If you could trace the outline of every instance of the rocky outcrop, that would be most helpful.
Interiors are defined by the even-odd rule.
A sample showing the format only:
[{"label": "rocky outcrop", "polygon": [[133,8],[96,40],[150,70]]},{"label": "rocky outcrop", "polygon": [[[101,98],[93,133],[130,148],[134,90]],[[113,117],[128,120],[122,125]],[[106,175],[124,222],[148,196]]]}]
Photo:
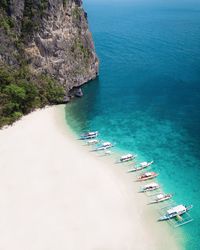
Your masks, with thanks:
[{"label": "rocky outcrop", "polygon": [[9,50],[5,44],[5,49],[0,49],[0,60],[13,65],[17,64],[21,55],[26,62],[31,70],[34,74],[39,74],[43,73],[48,74],[58,80],[60,84],[64,86],[67,94],[74,87],[79,86],[96,77],[98,73],[98,69],[99,63],[94,48],[92,37],[88,28],[87,15],[83,9],[81,0],[36,0],[4,0],[8,2],[6,12],[11,19],[13,24],[15,33],[14,38],[9,37],[4,34],[0,34],[0,39],[9,42]]}]

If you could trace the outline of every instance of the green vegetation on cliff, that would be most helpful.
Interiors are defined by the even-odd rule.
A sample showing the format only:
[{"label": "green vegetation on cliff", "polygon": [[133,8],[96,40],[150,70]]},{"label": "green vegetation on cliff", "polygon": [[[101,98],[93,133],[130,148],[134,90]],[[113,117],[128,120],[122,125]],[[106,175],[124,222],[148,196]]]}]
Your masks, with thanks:
[{"label": "green vegetation on cliff", "polygon": [[33,32],[35,32],[39,30],[41,23],[41,19],[44,14],[45,14],[45,10],[47,9],[48,5],[48,0],[42,0],[38,1],[30,0],[25,0],[24,3],[24,13],[22,25],[22,35],[27,36],[31,36]]},{"label": "green vegetation on cliff", "polygon": [[10,3],[10,0],[1,0],[0,3],[0,8],[4,9],[7,13],[8,12]]},{"label": "green vegetation on cliff", "polygon": [[5,39],[5,42],[12,43],[11,48],[8,44],[8,50],[5,43],[0,49],[4,55],[8,54],[12,56],[13,59],[18,61],[18,65],[10,66],[0,61],[0,128],[5,125],[13,123],[25,114],[27,114],[37,108],[41,108],[47,105],[62,103],[66,94],[63,86],[59,84],[56,80],[46,75],[36,75],[29,71],[27,60],[24,57],[24,37],[27,33],[30,37],[39,27],[39,21],[47,7],[48,0],[42,0],[36,5],[33,0],[25,0],[25,7],[24,18],[22,24],[22,29],[21,36],[16,35],[13,21],[9,14],[9,8],[10,0],[4,0],[0,2],[0,29],[1,33],[0,40]]},{"label": "green vegetation on cliff", "polygon": [[4,65],[0,65],[0,127],[1,127],[7,124],[11,124],[18,119],[23,115],[28,113],[34,110],[34,109],[43,107],[49,104],[56,104],[62,102],[64,98],[65,94],[63,87],[59,85],[56,81],[48,76],[44,75],[37,76],[33,76],[26,67],[21,67],[20,69],[16,70],[10,67]]},{"label": "green vegetation on cliff", "polygon": [[46,0],[20,0],[16,1],[10,0],[0,0],[0,105],[0,127],[7,124],[11,124],[22,116],[38,108],[53,104],[62,103],[71,97],[70,90],[96,77],[98,73],[98,60],[95,54],[92,38],[88,28],[87,18],[86,14],[81,6],[82,0],[56,0],[52,1]]},{"label": "green vegetation on cliff", "polygon": [[82,18],[81,17],[81,13],[82,15],[81,10],[78,6],[75,6],[72,10],[72,14],[73,18],[78,19]]},{"label": "green vegetation on cliff", "polygon": [[0,2],[0,28],[3,28],[6,33],[9,34],[11,30],[14,26],[13,20],[11,18],[8,14],[9,10],[9,1],[7,0],[2,0],[4,1]]}]

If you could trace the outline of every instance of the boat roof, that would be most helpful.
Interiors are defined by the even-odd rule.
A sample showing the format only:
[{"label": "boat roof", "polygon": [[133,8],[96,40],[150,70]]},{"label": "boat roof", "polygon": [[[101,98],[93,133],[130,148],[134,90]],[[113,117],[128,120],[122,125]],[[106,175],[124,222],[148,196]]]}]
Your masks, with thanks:
[{"label": "boat roof", "polygon": [[163,194],[158,194],[157,197],[159,199],[164,198],[165,195]]},{"label": "boat roof", "polygon": [[141,162],[140,164],[141,166],[145,166],[149,163],[145,162]]},{"label": "boat roof", "polygon": [[120,157],[123,158],[133,157],[133,155],[131,154],[127,154]]},{"label": "boat roof", "polygon": [[176,206],[168,210],[167,211],[168,214],[174,213],[178,213],[184,211],[186,211],[186,207],[183,205],[179,205],[177,206]]},{"label": "boat roof", "polygon": [[97,131],[91,131],[93,132],[89,132],[86,134],[90,135],[97,134],[99,132]]},{"label": "boat roof", "polygon": [[148,177],[151,176],[152,176],[153,173],[151,172],[146,172],[144,175]]},{"label": "boat roof", "polygon": [[109,142],[105,142],[101,144],[103,145],[101,146],[107,146],[112,144]]},{"label": "boat roof", "polygon": [[92,132],[87,132],[82,134],[81,136],[90,136],[98,134],[98,131],[90,131]]},{"label": "boat roof", "polygon": [[98,140],[96,139],[92,139],[87,142],[98,142]]},{"label": "boat roof", "polygon": [[150,183],[144,186],[147,188],[148,187],[158,187],[159,185],[157,183],[153,182],[151,183]]}]

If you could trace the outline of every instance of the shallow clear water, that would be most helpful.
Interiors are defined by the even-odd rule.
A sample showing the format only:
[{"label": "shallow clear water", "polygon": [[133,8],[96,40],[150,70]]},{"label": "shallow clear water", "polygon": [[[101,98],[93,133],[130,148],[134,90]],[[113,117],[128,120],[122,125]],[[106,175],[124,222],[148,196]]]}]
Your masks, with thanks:
[{"label": "shallow clear water", "polygon": [[97,52],[101,62],[100,74],[99,78],[84,87],[84,97],[76,100],[67,106],[68,121],[72,128],[78,133],[92,129],[99,130],[103,139],[115,142],[120,150],[137,153],[140,159],[155,160],[155,168],[159,173],[159,180],[163,185],[165,191],[175,193],[176,203],[193,204],[194,208],[190,213],[195,220],[184,227],[187,250],[200,250],[200,244],[200,117],[200,5],[195,4],[173,5],[152,4],[147,6],[128,2],[123,4],[118,3],[112,4],[87,0],[84,4],[89,16],[89,21],[96,47]]}]

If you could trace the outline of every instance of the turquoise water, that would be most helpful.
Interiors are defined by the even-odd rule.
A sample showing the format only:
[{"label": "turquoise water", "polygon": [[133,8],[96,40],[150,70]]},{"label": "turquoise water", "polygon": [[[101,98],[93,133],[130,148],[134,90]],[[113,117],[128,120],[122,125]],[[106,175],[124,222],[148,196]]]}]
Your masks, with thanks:
[{"label": "turquoise water", "polygon": [[183,227],[185,234],[187,250],[200,250],[200,244],[200,117],[200,4],[188,4],[186,0],[184,5],[170,1],[165,5],[160,2],[144,5],[132,1],[107,3],[102,1],[85,0],[85,7],[88,13],[90,26],[101,63],[99,78],[84,87],[84,98],[76,100],[67,106],[68,122],[77,133],[92,129],[99,130],[103,139],[117,143],[117,148],[124,151],[137,153],[140,159],[155,160],[155,169],[160,173],[159,180],[163,185],[166,192],[175,193],[176,203],[193,204],[194,208],[190,213],[194,219],[193,222]]}]

